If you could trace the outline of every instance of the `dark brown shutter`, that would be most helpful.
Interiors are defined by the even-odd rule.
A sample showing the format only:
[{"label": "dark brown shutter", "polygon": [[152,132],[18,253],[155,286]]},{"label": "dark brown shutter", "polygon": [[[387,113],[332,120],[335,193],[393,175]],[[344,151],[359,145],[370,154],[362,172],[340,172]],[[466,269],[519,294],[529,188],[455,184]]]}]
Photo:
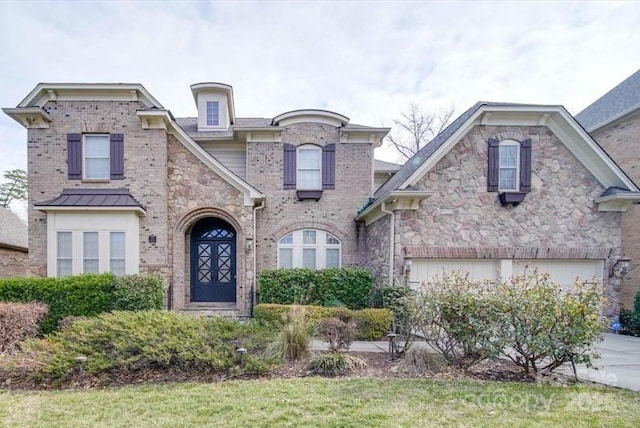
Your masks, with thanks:
[{"label": "dark brown shutter", "polygon": [[322,189],[335,189],[335,143],[324,145],[322,152]]},{"label": "dark brown shutter", "polygon": [[68,179],[73,180],[77,180],[82,179],[82,135],[77,133],[67,134],[68,166]]},{"label": "dark brown shutter", "polygon": [[499,176],[499,141],[495,138],[489,138],[488,143],[488,163],[487,186],[487,192],[498,192]]},{"label": "dark brown shutter", "polygon": [[113,180],[119,180],[124,179],[124,141],[123,134],[110,134],[110,178]]},{"label": "dark brown shutter", "polygon": [[283,174],[284,178],[283,187],[285,189],[296,189],[296,148],[293,144],[283,144],[284,148],[283,165]]},{"label": "dark brown shutter", "polygon": [[532,162],[531,153],[531,139],[526,139],[520,143],[520,192],[531,192],[531,166]]}]

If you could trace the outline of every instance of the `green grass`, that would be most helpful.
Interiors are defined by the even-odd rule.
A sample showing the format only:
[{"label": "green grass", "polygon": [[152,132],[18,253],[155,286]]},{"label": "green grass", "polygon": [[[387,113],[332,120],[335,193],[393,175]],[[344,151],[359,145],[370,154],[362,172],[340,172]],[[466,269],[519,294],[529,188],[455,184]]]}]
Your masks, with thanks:
[{"label": "green grass", "polygon": [[234,381],[212,384],[191,383],[115,388],[99,390],[75,390],[35,392],[0,392],[0,426],[71,426],[75,427],[148,426],[158,427],[225,426],[390,426],[521,426],[525,427],[572,426],[640,426],[640,394],[623,390],[582,386],[562,387],[529,384],[456,381],[357,379],[344,378],[338,379],[307,378],[299,379],[252,381]]}]

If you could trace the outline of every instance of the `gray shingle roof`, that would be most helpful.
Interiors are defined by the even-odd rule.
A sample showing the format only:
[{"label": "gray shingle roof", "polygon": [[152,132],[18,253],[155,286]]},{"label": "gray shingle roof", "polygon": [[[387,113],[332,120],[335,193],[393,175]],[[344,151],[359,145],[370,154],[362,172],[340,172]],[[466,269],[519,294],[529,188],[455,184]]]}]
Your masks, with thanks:
[{"label": "gray shingle roof", "polygon": [[28,246],[28,231],[27,224],[16,215],[8,209],[0,206],[0,247],[6,246],[15,247],[26,249]]},{"label": "gray shingle roof", "polygon": [[376,159],[374,159],[374,171],[377,172],[394,172],[399,170],[400,169],[402,165],[397,164],[380,160]]},{"label": "gray shingle roof", "polygon": [[640,69],[601,97],[575,116],[579,123],[586,129],[590,131],[605,125],[611,121],[625,114],[640,108]]},{"label": "gray shingle roof", "polygon": [[63,189],[63,192],[56,198],[46,201],[34,204],[34,206],[63,207],[130,207],[143,208],[141,204],[130,194],[128,189],[124,188],[116,189],[77,189]]}]

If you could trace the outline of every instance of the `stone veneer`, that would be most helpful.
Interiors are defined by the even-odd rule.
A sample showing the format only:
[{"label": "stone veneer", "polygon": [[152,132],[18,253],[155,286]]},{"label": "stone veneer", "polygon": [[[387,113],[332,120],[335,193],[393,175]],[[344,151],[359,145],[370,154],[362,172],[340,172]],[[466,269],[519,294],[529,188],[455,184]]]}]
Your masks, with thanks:
[{"label": "stone veneer", "polygon": [[[370,143],[340,143],[340,129],[326,124],[310,123],[301,123],[287,126],[282,132],[281,142],[275,143],[259,142],[247,143],[247,181],[267,196],[264,209],[258,211],[257,250],[258,272],[264,268],[277,268],[277,241],[291,231],[303,228],[314,228],[327,231],[339,238],[342,244],[342,266],[362,265],[364,252],[359,241],[358,226],[354,219],[358,210],[371,195],[373,148]],[[324,190],[320,200],[297,200],[296,189],[283,189],[283,143],[288,143],[297,146],[304,144],[314,144],[321,146],[332,143],[336,143],[335,166],[335,188]]]},{"label": "stone veneer", "polygon": [[168,194],[170,243],[173,269],[172,282],[172,307],[177,309],[187,306],[190,300],[190,271],[189,266],[190,232],[194,224],[202,218],[215,217],[225,220],[236,229],[237,275],[237,309],[239,314],[244,315],[249,314],[251,298],[251,288],[253,277],[253,219],[252,207],[243,206],[244,195],[221,178],[198,159],[173,137],[168,137]]},{"label": "stone veneer", "polygon": [[[64,188],[128,188],[130,192],[146,209],[146,216],[140,218],[140,271],[145,272],[159,272],[168,279],[167,200],[167,142],[165,130],[143,130],[135,111],[145,108],[140,102],[89,101],[49,101],[43,107],[52,119],[49,129],[28,129],[29,231],[29,272],[35,275],[47,276],[47,218],[45,213],[34,209],[33,204],[57,197]],[[124,179],[100,182],[79,180],[67,180],[67,133],[124,133]],[[157,243],[148,243],[149,234],[157,235]]]},{"label": "stone veneer", "polygon": [[22,277],[26,275],[27,269],[28,255],[26,251],[12,249],[8,248],[0,247],[0,278]]},{"label": "stone veneer", "polygon": [[[620,233],[621,213],[599,212],[594,200],[605,190],[547,127],[510,127],[476,126],[430,171],[416,184],[415,189],[433,191],[434,195],[424,200],[417,211],[396,211],[394,268],[397,276],[401,272],[404,246],[451,248],[449,254],[454,255],[462,248],[469,247],[546,248],[600,248],[600,254],[609,254],[609,260],[605,261],[605,272],[610,261],[621,255],[621,237]],[[489,137],[522,141],[527,138],[532,139],[532,190],[519,206],[501,206],[497,192],[487,192],[487,141]],[[379,220],[368,227],[368,247],[384,249],[384,245],[378,241],[389,238]],[[606,296],[613,302],[618,302],[619,280],[610,280],[604,271]],[[617,311],[615,304],[610,310]]]},{"label": "stone veneer", "polygon": [[[640,140],[640,110],[629,116],[608,125],[592,133],[594,138],[630,177],[636,184],[640,183],[640,152],[637,145]],[[640,207],[633,204],[623,216],[622,225],[622,248],[624,255],[631,259],[628,273],[623,279],[620,294],[621,304],[627,309],[633,309],[635,295],[640,289],[640,226]]]}]

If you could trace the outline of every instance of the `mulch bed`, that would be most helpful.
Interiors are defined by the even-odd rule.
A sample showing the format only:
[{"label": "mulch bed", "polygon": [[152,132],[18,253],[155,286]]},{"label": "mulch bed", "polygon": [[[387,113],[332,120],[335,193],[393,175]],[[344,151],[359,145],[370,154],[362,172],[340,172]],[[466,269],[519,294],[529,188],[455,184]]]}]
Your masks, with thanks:
[{"label": "mulch bed", "polygon": [[[391,379],[406,378],[422,378],[438,380],[471,379],[490,381],[532,382],[541,381],[547,383],[565,385],[573,381],[570,377],[554,374],[536,379],[529,376],[513,363],[503,359],[494,359],[480,362],[467,371],[449,366],[434,370],[418,372],[399,358],[392,361],[387,353],[361,353],[353,352],[349,354],[362,358],[367,365],[339,377]],[[150,368],[132,371],[110,371],[97,376],[80,372],[76,373],[62,384],[54,384],[49,382],[35,381],[26,372],[14,371],[10,372],[0,369],[0,389],[19,390],[80,389],[179,382],[200,382],[205,383],[220,382],[232,379],[255,379],[255,376],[229,376],[206,371]],[[290,361],[258,378],[265,379],[281,379],[315,376],[307,367],[307,361]]]}]

